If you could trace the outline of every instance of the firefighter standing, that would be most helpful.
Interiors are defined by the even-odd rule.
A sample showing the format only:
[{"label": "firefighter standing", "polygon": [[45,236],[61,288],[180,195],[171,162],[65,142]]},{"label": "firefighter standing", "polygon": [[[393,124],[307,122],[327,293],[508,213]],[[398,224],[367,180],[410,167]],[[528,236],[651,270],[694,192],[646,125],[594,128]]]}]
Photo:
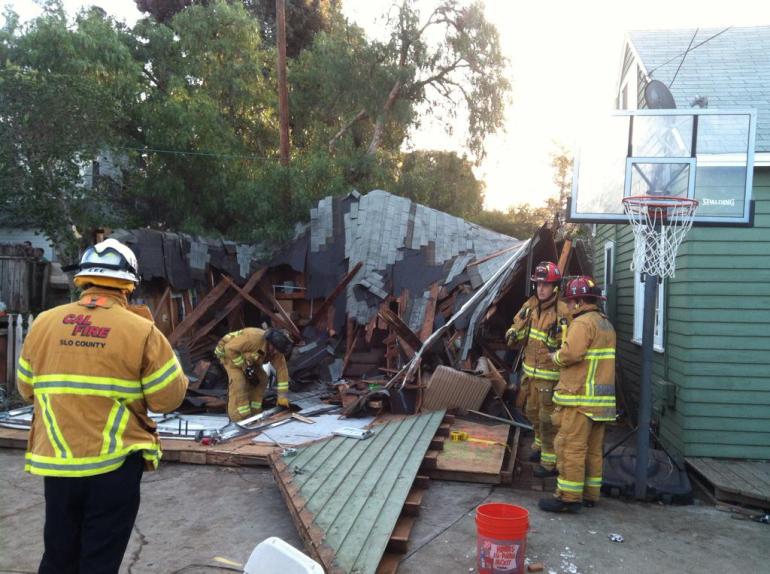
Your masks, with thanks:
[{"label": "firefighter standing", "polygon": [[603,299],[598,288],[590,277],[584,276],[571,280],[564,296],[572,313],[572,322],[562,346],[554,355],[554,361],[561,369],[559,381],[554,394],[554,401],[557,406],[553,417],[558,427],[556,443],[558,475],[556,497],[541,499],[539,505],[542,510],[557,512],[578,512],[583,505],[591,507],[599,500],[602,478],[605,423],[614,421],[616,417],[615,390],[615,366],[616,336],[613,326],[597,305],[598,300]]},{"label": "firefighter standing", "polygon": [[229,381],[228,390],[228,415],[232,421],[239,421],[262,411],[262,399],[268,383],[268,377],[262,367],[265,363],[271,363],[275,369],[277,379],[278,405],[288,407],[289,403],[287,396],[289,388],[289,380],[286,359],[291,353],[292,343],[288,336],[278,329],[245,328],[225,335],[216,346],[215,353],[227,371]]},{"label": "firefighter standing", "polygon": [[553,444],[556,431],[551,422],[551,415],[554,407],[552,399],[554,388],[559,378],[559,371],[549,355],[560,346],[562,330],[566,328],[568,313],[567,305],[559,299],[558,286],[562,279],[561,273],[555,263],[544,261],[537,266],[531,279],[536,285],[536,294],[529,299],[515,317],[513,324],[506,334],[507,344],[512,347],[523,341],[525,345],[523,362],[524,380],[521,392],[526,393],[526,414],[534,428],[535,435],[531,460],[542,463],[534,470],[535,477],[555,476],[557,456]]},{"label": "firefighter standing", "polygon": [[172,412],[183,400],[188,382],[167,339],[150,321],[131,311],[126,300],[139,281],[136,257],[128,247],[109,238],[84,252],[74,281],[76,286],[85,289],[80,300],[42,313],[35,322],[24,343],[17,369],[17,388],[24,399],[35,404],[24,470],[44,477],[46,513],[44,532],[45,549],[39,573],[117,573],[133,527],[140,501],[140,483],[143,471],[156,469],[162,452],[155,424],[148,416],[147,411]]}]

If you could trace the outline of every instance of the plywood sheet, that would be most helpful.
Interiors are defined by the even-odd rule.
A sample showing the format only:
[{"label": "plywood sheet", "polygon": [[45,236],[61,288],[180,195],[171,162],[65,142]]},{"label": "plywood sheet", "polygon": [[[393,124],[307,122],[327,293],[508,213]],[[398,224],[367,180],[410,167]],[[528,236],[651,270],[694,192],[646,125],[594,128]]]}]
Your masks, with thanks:
[{"label": "plywood sheet", "polygon": [[509,434],[511,426],[505,424],[495,425],[486,425],[456,418],[451,427],[451,431],[467,432],[470,437],[498,444],[490,444],[472,441],[459,441],[445,440],[443,450],[438,454],[436,468],[428,472],[430,477],[436,479],[451,480],[497,484],[501,482],[501,473]]}]

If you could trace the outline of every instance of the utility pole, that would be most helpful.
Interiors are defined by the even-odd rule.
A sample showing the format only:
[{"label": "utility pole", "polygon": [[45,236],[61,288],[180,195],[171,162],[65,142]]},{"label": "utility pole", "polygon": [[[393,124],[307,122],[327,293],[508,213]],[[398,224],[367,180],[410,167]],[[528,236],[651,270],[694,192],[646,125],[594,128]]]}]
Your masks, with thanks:
[{"label": "utility pole", "polygon": [[289,125],[288,102],[287,76],[286,67],[286,37],[285,14],[285,0],[276,0],[277,38],[278,60],[278,81],[280,140],[280,160],[282,165],[288,166],[290,157]]}]

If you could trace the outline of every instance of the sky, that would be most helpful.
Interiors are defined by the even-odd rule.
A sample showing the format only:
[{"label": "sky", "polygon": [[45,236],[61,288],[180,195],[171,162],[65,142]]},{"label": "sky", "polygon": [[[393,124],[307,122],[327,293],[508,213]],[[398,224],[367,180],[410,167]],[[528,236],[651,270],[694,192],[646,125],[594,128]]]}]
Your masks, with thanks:
[{"label": "sky", "polygon": [[[770,3],[753,0],[732,0],[728,3],[705,0],[647,0],[643,1],[553,0],[546,2],[523,2],[512,0],[485,0],[487,19],[497,25],[503,52],[509,62],[507,74],[512,86],[511,100],[507,108],[504,132],[488,137],[486,141],[487,157],[476,169],[476,175],[486,183],[485,208],[506,210],[509,206],[525,203],[538,207],[555,192],[550,156],[562,146],[574,150],[592,117],[611,112],[613,107],[624,36],[627,30],[760,25],[770,25]],[[448,136],[439,124],[427,120],[411,136],[407,147],[425,149],[450,149],[462,153],[464,138],[461,128]],[[374,37],[382,35],[382,23],[379,19],[393,0],[343,0],[344,13]],[[64,0],[67,11],[73,13],[82,5],[98,5],[117,18],[132,23],[140,16],[132,0]],[[34,16],[39,10],[31,0],[0,0],[0,5],[9,5],[25,19]],[[420,0],[420,6],[428,14],[436,0]]]}]

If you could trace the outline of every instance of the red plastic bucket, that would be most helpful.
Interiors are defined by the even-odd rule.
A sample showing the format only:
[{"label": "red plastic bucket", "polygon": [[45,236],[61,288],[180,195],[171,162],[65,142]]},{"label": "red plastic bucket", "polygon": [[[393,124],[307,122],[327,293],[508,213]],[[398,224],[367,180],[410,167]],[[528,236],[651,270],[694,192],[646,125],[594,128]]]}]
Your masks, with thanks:
[{"label": "red plastic bucket", "polygon": [[520,574],[525,572],[525,560],[527,532],[529,528],[529,512],[525,508],[503,503],[490,503],[479,506],[476,513],[477,537],[477,566],[479,574]]}]

